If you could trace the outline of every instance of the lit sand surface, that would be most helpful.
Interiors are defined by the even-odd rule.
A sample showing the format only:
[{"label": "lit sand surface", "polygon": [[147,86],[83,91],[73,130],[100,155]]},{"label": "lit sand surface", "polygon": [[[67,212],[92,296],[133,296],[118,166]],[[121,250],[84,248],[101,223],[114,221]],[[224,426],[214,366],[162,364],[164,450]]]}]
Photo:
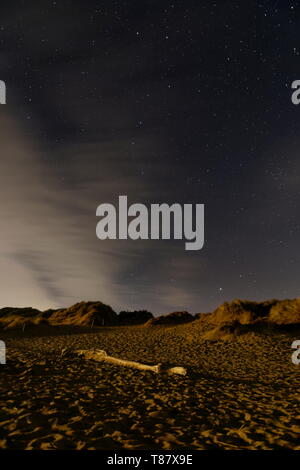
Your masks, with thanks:
[{"label": "lit sand surface", "polygon": [[[0,448],[17,449],[190,449],[300,449],[300,420],[299,367],[291,363],[291,342],[299,337],[285,334],[267,335],[243,335],[232,341],[203,341],[197,321],[190,324],[170,328],[120,327],[96,329],[92,331],[72,332],[61,327],[28,334],[2,333],[2,339],[6,341],[8,353],[7,365],[0,366]],[[168,376],[65,356],[60,358],[61,350],[66,347],[72,349],[104,349],[109,354],[125,359],[153,364],[161,363],[182,366],[188,369],[188,376]]]}]

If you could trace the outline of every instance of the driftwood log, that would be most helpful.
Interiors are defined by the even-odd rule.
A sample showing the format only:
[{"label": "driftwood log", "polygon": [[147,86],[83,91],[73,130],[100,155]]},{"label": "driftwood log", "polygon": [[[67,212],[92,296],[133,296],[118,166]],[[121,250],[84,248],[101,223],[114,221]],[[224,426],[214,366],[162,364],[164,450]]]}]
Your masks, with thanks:
[{"label": "driftwood log", "polygon": [[109,355],[103,350],[95,350],[77,350],[73,352],[79,356],[89,360],[93,360],[99,362],[107,362],[116,365],[122,366],[129,367],[141,370],[147,370],[151,371],[155,373],[166,373],[171,375],[174,374],[181,375],[185,376],[187,373],[186,369],[182,367],[166,367],[161,364],[153,365],[149,365],[133,361],[126,360],[117,358]]}]

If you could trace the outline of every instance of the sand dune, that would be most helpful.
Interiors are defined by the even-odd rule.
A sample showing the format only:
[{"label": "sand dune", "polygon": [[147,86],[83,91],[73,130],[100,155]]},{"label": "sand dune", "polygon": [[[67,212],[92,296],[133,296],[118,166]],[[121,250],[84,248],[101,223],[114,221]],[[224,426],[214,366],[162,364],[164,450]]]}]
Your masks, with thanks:
[{"label": "sand dune", "polygon": [[[39,325],[63,326],[71,325],[84,327],[143,324],[147,326],[173,325],[195,321],[199,319],[208,325],[219,327],[226,325],[232,329],[242,325],[255,326],[297,326],[300,322],[300,298],[289,300],[272,300],[261,302],[256,302],[237,299],[231,302],[226,302],[218,307],[214,312],[207,314],[200,314],[192,315],[185,311],[171,313],[154,317],[151,313],[145,310],[129,312],[124,310],[118,314],[109,306],[98,301],[90,302],[80,302],[68,308],[53,310],[41,311],[31,308],[18,308],[8,307],[0,309],[0,329],[16,329]],[[246,330],[240,328],[241,333]]]},{"label": "sand dune", "polygon": [[185,323],[192,321],[195,319],[191,314],[185,311],[181,312],[172,312],[166,315],[161,315],[148,320],[145,326],[148,327],[163,325],[173,325]]},{"label": "sand dune", "polygon": [[7,307],[0,310],[0,329],[23,329],[39,325],[60,326],[70,325],[83,327],[100,326],[105,326],[121,324],[136,324],[143,323],[153,317],[151,313],[146,311],[120,312],[119,315],[109,306],[97,301],[91,302],[80,302],[68,308],[52,310],[47,310],[43,312],[32,308],[13,308]]}]

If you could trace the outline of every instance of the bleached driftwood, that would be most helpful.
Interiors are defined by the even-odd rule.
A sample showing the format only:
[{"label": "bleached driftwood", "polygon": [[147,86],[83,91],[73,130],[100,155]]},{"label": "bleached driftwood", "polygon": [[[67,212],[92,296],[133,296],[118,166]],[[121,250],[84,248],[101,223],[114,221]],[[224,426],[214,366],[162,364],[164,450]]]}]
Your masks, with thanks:
[{"label": "bleached driftwood", "polygon": [[121,366],[124,366],[134,368],[141,370],[148,370],[157,373],[164,373],[171,374],[186,375],[187,373],[186,369],[182,367],[178,367],[166,368],[162,364],[152,365],[143,364],[138,362],[120,359],[109,355],[103,350],[76,350],[74,353],[86,359],[90,359],[99,362],[106,362]]}]

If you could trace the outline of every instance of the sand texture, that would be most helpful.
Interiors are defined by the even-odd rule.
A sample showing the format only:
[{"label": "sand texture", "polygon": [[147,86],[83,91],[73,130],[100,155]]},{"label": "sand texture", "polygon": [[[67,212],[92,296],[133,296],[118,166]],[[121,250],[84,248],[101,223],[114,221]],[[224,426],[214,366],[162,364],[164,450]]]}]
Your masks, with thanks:
[{"label": "sand texture", "polygon": [[[299,375],[300,367],[291,363],[291,342],[300,337],[294,333],[249,333],[225,340],[205,339],[200,319],[180,326],[147,328],[143,326],[111,327],[84,329],[57,327],[14,332],[2,332],[2,338],[7,344],[7,365],[0,365],[0,449],[192,449],[300,449],[300,412]],[[86,359],[61,352],[65,348],[70,351],[78,349],[102,349],[111,355],[123,359],[151,364],[187,367],[187,376],[159,374]]]}]

